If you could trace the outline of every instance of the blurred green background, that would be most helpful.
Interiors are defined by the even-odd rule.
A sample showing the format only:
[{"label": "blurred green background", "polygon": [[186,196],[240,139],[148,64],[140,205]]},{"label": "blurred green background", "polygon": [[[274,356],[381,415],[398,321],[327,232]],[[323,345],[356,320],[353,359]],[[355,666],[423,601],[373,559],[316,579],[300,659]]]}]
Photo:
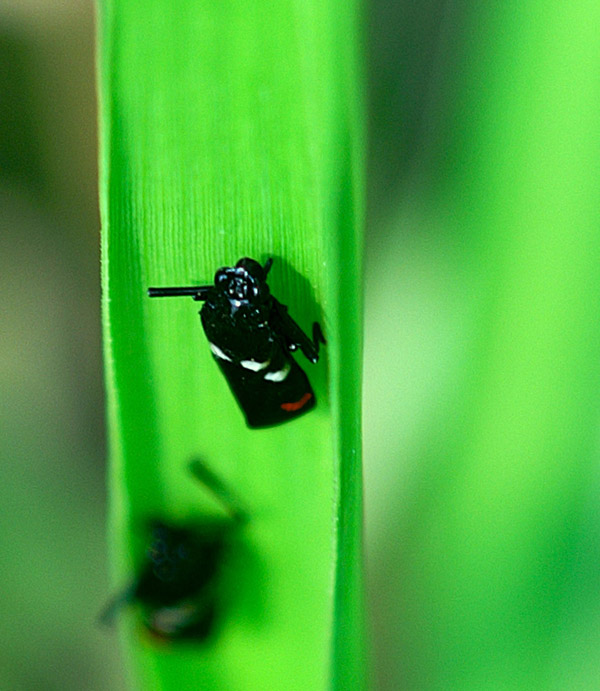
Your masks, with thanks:
[{"label": "blurred green background", "polygon": [[[600,688],[600,427],[600,274],[600,126],[600,5],[583,1],[510,3],[373,0],[368,9],[369,142],[364,410],[366,522],[373,678],[376,689]],[[0,7],[0,265],[2,293],[0,518],[4,543],[0,573],[0,689],[124,689],[115,634],[97,629],[95,618],[109,592],[105,551],[105,442],[99,306],[99,224],[97,211],[93,4],[86,0],[5,0]]]}]

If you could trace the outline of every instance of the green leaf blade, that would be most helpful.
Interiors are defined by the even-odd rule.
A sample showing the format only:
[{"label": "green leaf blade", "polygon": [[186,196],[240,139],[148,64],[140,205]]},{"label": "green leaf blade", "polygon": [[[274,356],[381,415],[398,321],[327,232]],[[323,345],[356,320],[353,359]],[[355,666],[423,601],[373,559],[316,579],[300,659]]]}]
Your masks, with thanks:
[{"label": "green leaf blade", "polygon": [[[111,433],[111,482],[116,574],[127,579],[143,551],[143,522],[157,514],[176,520],[220,513],[212,497],[185,472],[189,460],[199,457],[240,496],[250,515],[239,554],[225,564],[221,587],[228,601],[213,640],[203,645],[162,650],[140,637],[135,617],[128,617],[127,646],[136,678],[149,688],[203,687],[220,688],[325,688],[336,680],[341,662],[355,681],[361,677],[360,502],[359,404],[360,386],[360,148],[361,100],[358,86],[356,6],[339,2],[218,3],[106,1],[101,8],[101,91],[104,320]],[[329,342],[317,367],[305,365],[319,401],[316,410],[274,430],[249,430],[208,350],[197,315],[197,304],[184,298],[149,301],[147,286],[209,283],[217,267],[235,263],[240,256],[276,259],[268,282],[306,332],[313,320],[321,320]]]}]

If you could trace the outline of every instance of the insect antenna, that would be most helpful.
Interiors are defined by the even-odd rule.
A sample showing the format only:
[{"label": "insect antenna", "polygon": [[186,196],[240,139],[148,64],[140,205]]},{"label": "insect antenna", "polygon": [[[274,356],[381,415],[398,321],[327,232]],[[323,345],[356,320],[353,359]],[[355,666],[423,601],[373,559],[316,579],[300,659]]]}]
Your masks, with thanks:
[{"label": "insect antenna", "polygon": [[206,487],[221,504],[225,510],[236,523],[240,524],[244,524],[248,519],[247,513],[241,506],[239,501],[221,479],[216,475],[199,459],[193,459],[189,465],[189,470],[200,483]]}]

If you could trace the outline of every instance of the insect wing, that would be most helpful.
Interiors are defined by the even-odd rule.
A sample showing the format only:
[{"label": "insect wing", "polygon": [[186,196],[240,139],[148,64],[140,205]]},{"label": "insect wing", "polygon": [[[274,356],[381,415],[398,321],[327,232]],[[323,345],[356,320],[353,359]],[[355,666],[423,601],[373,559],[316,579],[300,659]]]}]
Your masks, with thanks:
[{"label": "insect wing", "polygon": [[290,355],[286,355],[283,366],[277,370],[269,369],[257,372],[252,371],[237,363],[229,362],[215,357],[246,419],[248,426],[253,428],[270,427],[290,420],[312,409],[316,402],[314,393],[305,373]]}]

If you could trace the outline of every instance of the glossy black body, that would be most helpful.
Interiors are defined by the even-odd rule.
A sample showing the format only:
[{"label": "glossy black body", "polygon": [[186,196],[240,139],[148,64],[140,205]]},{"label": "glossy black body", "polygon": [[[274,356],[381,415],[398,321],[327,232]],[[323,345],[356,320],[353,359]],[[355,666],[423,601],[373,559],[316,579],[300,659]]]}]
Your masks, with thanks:
[{"label": "glossy black body", "polygon": [[316,363],[319,355],[319,344],[325,342],[317,323],[313,324],[313,339],[309,338],[289,315],[287,308],[272,296],[266,278],[271,265],[271,260],[263,267],[253,259],[243,258],[233,267],[223,267],[216,272],[214,285],[182,288],[149,288],[149,296],[156,297],[187,295],[204,303],[200,312],[201,321],[214,357],[225,377],[245,416],[248,426],[254,428],[273,426],[290,420],[312,409],[316,403],[315,394],[305,373],[290,353],[299,348],[311,363]]},{"label": "glossy black body", "polygon": [[133,599],[142,605],[144,622],[150,631],[160,637],[172,639],[190,639],[201,640],[209,636],[212,631],[217,612],[215,585],[226,544],[227,528],[223,525],[205,525],[194,528],[169,525],[162,522],[155,522],[152,529],[152,539],[146,555],[146,559],[135,587]]},{"label": "glossy black body", "polygon": [[149,537],[144,556],[130,585],[110,601],[98,620],[104,624],[112,624],[123,605],[137,604],[141,612],[143,622],[153,637],[165,640],[204,640],[210,636],[222,607],[219,595],[221,569],[240,527],[246,524],[247,515],[232,492],[200,459],[196,458],[189,463],[189,472],[225,509],[227,516],[202,519],[181,524],[159,520],[151,520],[147,527]]},{"label": "glossy black body", "polygon": [[176,525],[161,521],[152,521],[149,544],[134,582],[108,604],[100,619],[103,624],[111,624],[122,605],[138,604],[141,610],[142,620],[148,630],[154,637],[167,640],[204,640],[212,633],[219,608],[217,590],[219,572],[234,523],[222,521],[195,525]]}]

